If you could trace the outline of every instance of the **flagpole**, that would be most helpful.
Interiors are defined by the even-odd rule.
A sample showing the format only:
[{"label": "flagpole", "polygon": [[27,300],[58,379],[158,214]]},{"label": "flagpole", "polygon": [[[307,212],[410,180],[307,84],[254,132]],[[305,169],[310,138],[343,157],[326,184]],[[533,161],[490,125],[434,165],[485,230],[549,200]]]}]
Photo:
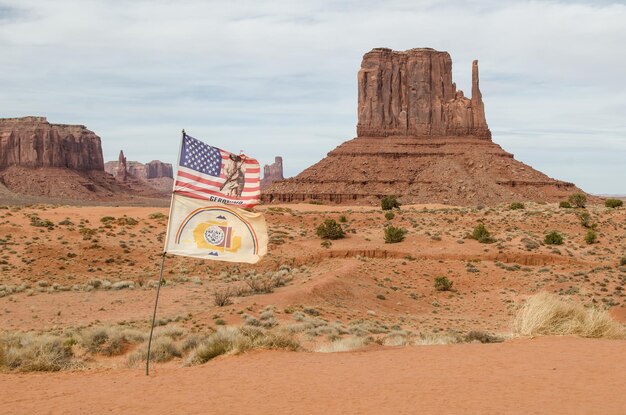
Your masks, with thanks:
[{"label": "flagpole", "polygon": [[[169,221],[171,220],[174,197],[175,180],[174,179],[168,219],[168,225],[166,229],[166,233],[164,243],[164,247],[162,255],[162,259],[160,268],[159,277],[156,295],[153,313],[147,353],[146,364],[146,376],[149,376],[149,365],[151,353],[151,346],[156,318],[156,314],[160,291],[161,285],[162,285],[165,257],[167,253],[167,247],[169,231]],[[183,128],[181,141],[179,146],[179,150],[177,162],[177,167],[180,163],[180,157],[182,150],[182,142],[186,134]]]},{"label": "flagpole", "polygon": [[158,282],[156,296],[153,313],[150,333],[148,345],[146,364],[146,376],[150,375],[149,374],[149,366],[151,351],[151,346],[156,317],[156,314],[159,296],[160,290],[162,283],[163,276],[164,264],[166,254],[164,251],[162,255],[162,260],[160,270],[160,274]]}]

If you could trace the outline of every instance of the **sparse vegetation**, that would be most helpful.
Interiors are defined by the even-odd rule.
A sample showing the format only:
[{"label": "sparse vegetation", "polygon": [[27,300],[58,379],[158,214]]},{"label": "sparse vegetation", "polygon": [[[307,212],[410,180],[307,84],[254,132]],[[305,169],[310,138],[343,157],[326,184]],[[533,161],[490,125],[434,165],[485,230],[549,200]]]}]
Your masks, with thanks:
[{"label": "sparse vegetation", "polygon": [[559,203],[559,207],[562,208],[568,208],[566,209],[572,208],[572,205],[567,201],[562,201]]},{"label": "sparse vegetation", "polygon": [[605,201],[605,206],[609,208],[618,208],[623,206],[623,201],[619,199],[614,199],[610,198]]},{"label": "sparse vegetation", "polygon": [[563,236],[558,232],[556,231],[552,231],[547,234],[546,235],[544,239],[544,243],[548,245],[562,245],[564,240]]},{"label": "sparse vegetation", "polygon": [[386,196],[381,199],[381,209],[383,210],[387,210],[398,209],[401,207],[401,203],[398,200],[396,196]]},{"label": "sparse vegetation", "polygon": [[517,210],[524,209],[525,207],[523,203],[519,202],[514,202],[510,204],[509,207],[510,210]]},{"label": "sparse vegetation", "polygon": [[449,291],[451,290],[453,285],[453,281],[449,280],[446,276],[436,276],[434,280],[434,286],[435,290],[443,292],[444,291]]},{"label": "sparse vegetation", "polygon": [[386,211],[384,215],[386,220],[390,220],[394,219],[395,215],[392,211]]},{"label": "sparse vegetation", "polygon": [[345,237],[345,232],[341,226],[333,219],[327,219],[316,228],[316,233],[320,238],[325,239],[337,240]]},{"label": "sparse vegetation", "polygon": [[584,238],[586,243],[591,245],[597,242],[597,234],[593,229],[589,229],[586,233]]},{"label": "sparse vegetation", "polygon": [[568,200],[571,205],[578,208],[584,208],[586,204],[587,200],[587,196],[583,193],[575,193],[571,195],[570,196]]},{"label": "sparse vegetation", "polygon": [[403,241],[408,231],[404,228],[391,226],[389,226],[384,229],[384,237],[385,243],[398,243]]},{"label": "sparse vegetation", "polygon": [[490,232],[488,231],[483,223],[479,223],[474,229],[471,235],[471,238],[476,240],[481,243],[491,243],[495,242],[495,239],[491,237]]},{"label": "sparse vegetation", "polygon": [[591,223],[591,216],[589,212],[585,210],[583,210],[577,214],[578,217],[582,226],[586,228],[590,228],[594,226]]},{"label": "sparse vegetation", "polygon": [[214,304],[219,307],[223,307],[224,306],[229,305],[232,303],[231,298],[232,294],[229,288],[224,288],[226,289],[219,290],[215,290],[213,293]]},{"label": "sparse vegetation", "polygon": [[621,325],[612,319],[606,311],[595,308],[586,308],[581,304],[563,300],[555,295],[544,291],[529,298],[518,312],[514,321],[514,329],[516,334],[524,336],[549,335],[578,335],[583,337],[620,339],[625,337],[624,329]]}]

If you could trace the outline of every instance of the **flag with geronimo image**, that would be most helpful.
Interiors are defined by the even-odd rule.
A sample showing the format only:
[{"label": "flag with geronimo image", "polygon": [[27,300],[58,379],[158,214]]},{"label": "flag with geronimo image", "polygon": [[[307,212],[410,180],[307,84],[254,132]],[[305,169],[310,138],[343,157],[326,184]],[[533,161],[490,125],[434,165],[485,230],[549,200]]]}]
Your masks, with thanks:
[{"label": "flag with geronimo image", "polygon": [[184,133],[181,149],[174,189],[174,193],[196,199],[203,199],[208,201],[233,205],[245,208],[251,207],[260,203],[260,166],[257,160],[242,154],[234,154],[218,148],[210,146]]},{"label": "flag with geronimo image", "polygon": [[241,209],[240,207],[248,208],[260,203],[260,167],[257,161],[242,154],[238,155],[208,145],[183,133],[183,137],[165,241],[164,253],[222,261],[256,263],[267,251],[268,238],[266,222],[262,214]]}]

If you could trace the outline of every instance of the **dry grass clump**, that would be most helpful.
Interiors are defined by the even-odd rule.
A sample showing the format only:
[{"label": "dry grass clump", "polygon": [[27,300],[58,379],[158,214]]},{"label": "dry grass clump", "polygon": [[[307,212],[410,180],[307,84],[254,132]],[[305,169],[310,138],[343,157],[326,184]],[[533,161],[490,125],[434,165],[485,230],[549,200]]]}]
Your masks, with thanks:
[{"label": "dry grass clump", "polygon": [[127,350],[129,345],[142,342],[146,338],[144,334],[136,330],[112,326],[110,327],[97,327],[83,331],[80,335],[79,344],[91,353],[107,356],[115,356],[123,354]]},{"label": "dry grass clump", "polygon": [[32,333],[13,333],[11,334],[4,334],[0,339],[0,370],[33,371],[58,371],[79,366],[73,359],[72,344],[57,336],[51,335],[39,335]]},{"label": "dry grass clump", "polygon": [[330,343],[321,345],[316,348],[316,352],[325,353],[329,353],[342,352],[354,350],[359,349],[365,347],[368,343],[368,339],[363,337],[346,337],[344,338],[336,339]]},{"label": "dry grass clump", "polygon": [[218,356],[225,354],[241,353],[249,350],[258,349],[280,349],[294,351],[300,350],[301,347],[299,343],[291,334],[284,331],[272,330],[267,330],[257,327],[244,326],[246,327],[223,327],[206,337],[191,353],[188,359],[188,363],[193,364],[202,364]]},{"label": "dry grass clump", "polygon": [[564,301],[557,296],[546,292],[541,292],[529,298],[519,311],[514,321],[514,330],[516,334],[524,336],[549,335],[576,335],[593,338],[609,338],[613,339],[626,338],[626,332],[623,326],[611,318],[607,311],[594,308],[585,308],[582,304]]},{"label": "dry grass clump", "polygon": [[[176,357],[182,357],[182,353],[179,347],[171,337],[161,335],[153,338],[150,355],[150,362],[166,362],[171,360]],[[129,355],[127,361],[128,366],[133,366],[141,362],[145,362],[147,358],[147,341],[141,347]]]}]

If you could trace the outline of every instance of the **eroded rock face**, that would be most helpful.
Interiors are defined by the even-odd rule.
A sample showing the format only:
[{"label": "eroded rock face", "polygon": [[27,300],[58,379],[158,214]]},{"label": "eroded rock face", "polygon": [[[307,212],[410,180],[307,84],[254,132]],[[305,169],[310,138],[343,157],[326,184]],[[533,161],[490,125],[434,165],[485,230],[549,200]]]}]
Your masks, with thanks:
[{"label": "eroded rock face", "polygon": [[104,166],[100,137],[82,125],[49,124],[45,117],[0,118],[0,169],[14,166],[32,168],[57,167],[83,171],[97,170],[102,171]]},{"label": "eroded rock face", "polygon": [[123,151],[120,151],[120,158],[116,161],[109,161],[105,163],[105,171],[115,176],[119,180],[124,177],[123,181],[129,182],[131,181],[140,182],[165,193],[171,192],[173,184],[173,169],[171,163],[166,163],[156,160],[151,161],[145,164],[135,161],[127,161],[123,155]]},{"label": "eroded rock face", "polygon": [[126,181],[128,177],[127,165],[127,161],[122,150],[120,150],[118,161],[118,163],[115,174],[116,179],[120,181]]},{"label": "eroded rock face", "polygon": [[377,48],[365,54],[358,75],[358,114],[357,137],[340,145],[320,161],[293,178],[277,181],[263,190],[263,201],[268,202],[299,202],[311,200],[335,203],[379,204],[379,199],[387,195],[398,195],[403,203],[439,203],[453,205],[493,204],[525,200],[544,201],[561,200],[573,192],[580,191],[574,184],[553,179],[519,161],[491,140],[479,85],[478,62],[473,61],[471,98],[466,98],[452,81],[452,63],[448,53],[426,48],[398,52],[383,48]]},{"label": "eroded rock face", "polygon": [[486,122],[482,97],[479,87],[478,64],[475,60],[472,67],[472,97],[467,99],[452,81],[452,62],[449,54],[428,48],[421,48],[400,52],[385,48],[376,48],[364,55],[358,77],[358,113],[357,136],[375,137],[398,136],[471,136],[490,139],[491,135]]},{"label": "eroded rock face", "polygon": [[264,165],[264,173],[263,178],[260,183],[261,188],[265,188],[273,183],[278,180],[284,180],[283,171],[283,161],[281,156],[275,156],[275,162],[269,165]]}]

